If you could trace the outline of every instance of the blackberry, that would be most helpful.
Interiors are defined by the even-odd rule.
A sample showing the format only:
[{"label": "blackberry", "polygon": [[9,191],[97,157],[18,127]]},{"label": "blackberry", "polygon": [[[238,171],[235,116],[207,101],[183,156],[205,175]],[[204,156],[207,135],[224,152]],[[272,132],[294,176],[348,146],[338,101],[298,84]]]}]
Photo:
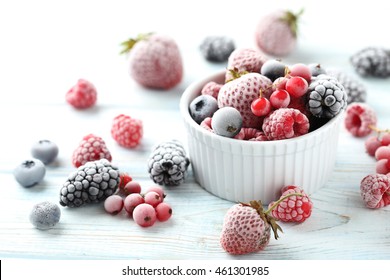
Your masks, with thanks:
[{"label": "blackberry", "polygon": [[347,95],[342,84],[338,82],[336,78],[323,74],[316,77],[313,77],[309,87],[307,95],[308,99],[307,103],[309,110],[314,116],[322,118],[332,118],[338,114],[341,110],[346,108],[347,104]]},{"label": "blackberry", "polygon": [[207,36],[203,41],[200,46],[201,52],[205,59],[212,62],[222,62],[227,61],[231,53],[235,50],[235,46],[234,42],[231,38],[223,36]]},{"label": "blackberry", "polygon": [[367,47],[354,54],[350,59],[352,65],[355,69],[357,73],[363,76],[367,76],[380,77],[384,78],[390,76],[390,55],[389,51],[383,48],[377,47]]},{"label": "blackberry", "polygon": [[163,142],[156,146],[152,152],[149,158],[148,165],[148,169],[151,179],[156,183],[162,185],[176,186],[181,184],[185,178],[187,169],[190,163],[189,158],[185,156],[187,155],[182,145],[179,141],[175,140],[170,140],[172,141]]},{"label": "blackberry", "polygon": [[103,201],[108,197],[115,193],[120,183],[120,174],[117,167],[112,165],[107,159],[100,159],[102,160],[88,162],[80,167],[74,172],[69,175],[67,180],[63,185],[60,191],[60,202],[61,206],[76,207],[91,203],[95,203]]},{"label": "blackberry", "polygon": [[347,103],[349,104],[355,102],[366,102],[367,96],[367,91],[365,85],[358,80],[352,76],[348,74],[337,69],[327,69],[327,74],[337,79],[343,86],[348,98],[347,99]]}]

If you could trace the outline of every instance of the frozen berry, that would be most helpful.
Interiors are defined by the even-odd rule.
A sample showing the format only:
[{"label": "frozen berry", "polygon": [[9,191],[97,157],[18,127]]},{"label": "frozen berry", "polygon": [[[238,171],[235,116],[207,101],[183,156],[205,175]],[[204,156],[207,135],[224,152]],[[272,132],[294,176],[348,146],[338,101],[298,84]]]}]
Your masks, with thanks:
[{"label": "frozen berry", "polygon": [[172,215],[172,209],[170,205],[164,202],[158,204],[156,208],[155,207],[157,219],[161,222],[167,221]]},{"label": "frozen berry", "polygon": [[149,187],[145,193],[145,194],[149,192],[156,192],[163,200],[165,197],[166,196],[164,191],[162,187],[156,185],[156,186]]},{"label": "frozen berry", "polygon": [[227,60],[232,52],[234,51],[235,47],[234,41],[231,38],[223,36],[207,36],[200,45],[200,49],[202,54],[206,60],[214,62],[223,62]]},{"label": "frozen berry", "polygon": [[289,75],[293,77],[298,76],[303,78],[308,82],[306,83],[310,83],[312,74],[310,68],[305,64],[301,63],[297,63],[289,67]]},{"label": "frozen berry", "polygon": [[112,195],[108,197],[107,197],[104,202],[104,208],[106,212],[111,214],[114,215],[115,215],[121,212],[123,208],[124,204],[123,198],[121,196],[117,195]]},{"label": "frozen berry", "polygon": [[201,91],[201,94],[204,95],[209,95],[213,97],[217,100],[218,100],[218,96],[219,92],[223,85],[224,84],[220,84],[213,81],[209,81],[211,82],[206,83],[203,87]]},{"label": "frozen berry", "polygon": [[111,153],[109,152],[103,139],[100,137],[93,134],[89,134],[84,136],[78,147],[74,150],[72,157],[72,163],[75,167],[79,167],[84,164],[91,161],[95,161],[101,159],[105,159],[111,162],[112,158]]},{"label": "frozen berry", "polygon": [[254,115],[259,116],[265,116],[269,114],[271,110],[271,105],[270,101],[266,98],[264,97],[260,97],[260,98],[253,100],[251,104],[251,110]]},{"label": "frozen berry", "polygon": [[40,140],[33,144],[32,148],[31,149],[31,153],[33,157],[38,159],[42,161],[45,165],[48,164],[52,163],[57,157],[59,151],[58,147],[54,142],[47,140]]},{"label": "frozen berry", "polygon": [[381,146],[376,150],[375,155],[376,160],[387,159],[389,159],[390,161],[390,147],[388,146]]},{"label": "frozen berry", "polygon": [[308,85],[307,80],[301,77],[297,76],[296,77],[292,77],[287,81],[286,86],[286,90],[291,96],[292,97],[297,98],[301,97],[306,94],[306,93],[308,89]]},{"label": "frozen berry", "polygon": [[381,141],[381,145],[385,146],[390,145],[390,133],[384,133],[382,136]]},{"label": "frozen berry", "polygon": [[141,205],[139,204],[145,203],[144,197],[141,194],[137,193],[133,193],[126,196],[126,198],[124,200],[124,207],[127,213],[128,213],[131,217],[136,206]]},{"label": "frozen berry", "polygon": [[147,192],[144,196],[145,203],[149,204],[154,207],[155,207],[160,203],[162,202],[163,198],[157,193],[153,191],[149,191],[151,192]]},{"label": "frozen berry", "polygon": [[273,108],[277,109],[282,108],[287,108],[290,103],[290,97],[289,93],[285,90],[277,89],[271,94],[270,98],[270,102]]},{"label": "frozen berry", "polygon": [[275,90],[279,89],[281,90],[285,90],[285,87],[287,82],[289,78],[287,77],[281,77],[277,78],[274,82],[273,80],[272,89]]},{"label": "frozen berry", "polygon": [[386,206],[390,204],[390,177],[382,174],[372,174],[363,178],[361,182],[360,187],[361,195],[365,204],[369,208],[380,208]]},{"label": "frozen berry", "polygon": [[265,134],[269,140],[278,140],[287,139],[299,136],[308,133],[310,124],[308,118],[298,110],[290,108],[281,108],[276,110],[266,117],[263,124],[263,130]]},{"label": "frozen berry", "polygon": [[46,170],[45,166],[40,160],[36,159],[29,159],[24,161],[15,168],[13,173],[15,178],[18,183],[24,187],[29,188],[41,182],[45,176]]},{"label": "frozen berry", "polygon": [[389,51],[383,48],[379,47],[368,47],[359,51],[351,56],[350,60],[352,65],[355,69],[357,73],[363,76],[369,76],[385,78],[390,76],[390,58]]},{"label": "frozen berry", "polygon": [[155,223],[157,218],[155,208],[149,204],[144,203],[135,207],[135,208],[133,212],[133,218],[135,222],[139,225],[143,227],[147,227],[151,226]]},{"label": "frozen berry", "polygon": [[197,97],[190,103],[190,105],[189,110],[191,115],[195,122],[199,124],[206,118],[208,117],[212,117],[214,113],[218,110],[218,104],[216,99],[209,95],[201,95]]},{"label": "frozen berry", "polygon": [[377,161],[375,165],[376,173],[381,174],[386,174],[390,173],[390,160],[385,158],[377,160]]},{"label": "frozen berry", "polygon": [[134,193],[141,193],[141,187],[139,183],[134,181],[129,181],[123,188],[123,192],[127,195]]},{"label": "frozen berry", "polygon": [[346,115],[344,121],[346,129],[353,135],[357,137],[363,137],[369,135],[372,131],[372,127],[375,127],[377,123],[377,119],[376,114],[371,107],[364,103],[353,103],[347,106]]},{"label": "frozen berry", "polygon": [[143,136],[143,125],[142,121],[123,114],[120,114],[113,119],[111,130],[111,134],[114,140],[120,145],[126,148],[133,148],[139,145]]},{"label": "frozen berry", "polygon": [[47,201],[34,205],[29,217],[30,222],[37,228],[41,230],[46,230],[54,227],[60,220],[61,215],[61,211],[57,204]]},{"label": "frozen berry", "polygon": [[260,73],[265,76],[269,78],[271,81],[275,81],[276,79],[280,77],[284,77],[286,73],[288,68],[287,65],[278,60],[272,59],[270,59],[265,62],[261,68]]},{"label": "frozen berry", "polygon": [[311,76],[317,76],[323,74],[327,74],[327,72],[321,65],[317,63],[312,63],[314,64],[309,64],[308,66],[310,70],[311,74]]},{"label": "frozen berry", "polygon": [[96,89],[94,85],[88,81],[84,79],[79,79],[75,85],[66,93],[66,101],[74,107],[78,109],[85,109],[91,107],[96,103],[97,97],[97,93]]},{"label": "frozen berry", "polygon": [[375,153],[378,148],[382,146],[381,142],[378,138],[377,136],[372,136],[368,138],[367,138],[365,142],[365,144],[366,152],[371,156],[375,156]]},{"label": "frozen berry", "polygon": [[242,125],[243,120],[242,119],[240,112],[236,109],[232,107],[223,107],[216,111],[212,119],[212,128],[215,133],[219,135],[231,138],[235,136],[240,132]]}]

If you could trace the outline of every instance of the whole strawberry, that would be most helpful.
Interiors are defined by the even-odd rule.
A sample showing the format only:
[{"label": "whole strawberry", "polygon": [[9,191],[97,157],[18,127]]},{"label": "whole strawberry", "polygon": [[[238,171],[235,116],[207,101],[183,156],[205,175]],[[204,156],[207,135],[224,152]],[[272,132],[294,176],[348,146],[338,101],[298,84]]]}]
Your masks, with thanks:
[{"label": "whole strawberry", "polygon": [[103,139],[100,137],[93,134],[87,134],[82,140],[77,147],[73,153],[72,158],[72,163],[75,167],[79,167],[84,164],[90,161],[95,161],[101,159],[105,159],[111,162],[112,158],[111,153],[109,152]]},{"label": "whole strawberry", "polygon": [[242,127],[261,128],[263,118],[256,116],[252,113],[251,106],[252,100],[258,99],[261,91],[262,96],[269,97],[272,92],[272,83],[270,79],[258,73],[248,73],[225,84],[220,90],[218,96],[218,107],[220,108],[228,106],[236,108],[240,112],[243,119]]},{"label": "whole strawberry", "polygon": [[298,20],[303,11],[296,14],[285,10],[276,10],[264,16],[259,22],[256,28],[255,34],[255,38],[257,45],[264,53],[279,57],[288,55],[294,50],[297,40],[297,34]]},{"label": "whole strawberry", "polygon": [[141,120],[135,119],[123,114],[120,114],[114,118],[111,129],[111,134],[115,141],[120,145],[127,148],[133,148],[139,145],[143,135],[143,125]]},{"label": "whole strawberry", "polygon": [[91,107],[96,103],[97,97],[97,92],[95,86],[90,82],[84,79],[79,79],[75,85],[66,93],[66,100],[69,104],[78,109],[85,109]]},{"label": "whole strawberry", "polygon": [[130,74],[136,82],[146,87],[166,90],[175,86],[182,80],[183,72],[182,58],[178,46],[174,40],[167,36],[159,34],[142,34],[144,35],[139,35],[137,39],[131,39],[121,44],[125,47],[122,53],[126,53],[129,52],[130,68]]}]

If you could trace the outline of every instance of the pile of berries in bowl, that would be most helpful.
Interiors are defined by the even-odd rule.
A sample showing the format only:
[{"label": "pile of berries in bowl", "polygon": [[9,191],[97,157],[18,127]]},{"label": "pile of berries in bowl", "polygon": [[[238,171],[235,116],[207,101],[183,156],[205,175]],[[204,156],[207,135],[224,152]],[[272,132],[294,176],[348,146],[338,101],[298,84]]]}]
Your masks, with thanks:
[{"label": "pile of berries in bowl", "polygon": [[331,173],[335,162],[340,121],[343,112],[347,105],[347,95],[342,85],[318,65],[307,65],[301,64],[287,65],[280,61],[265,58],[254,49],[237,49],[230,55],[227,69],[191,84],[182,95],[180,107],[188,135],[188,146],[195,178],[206,190],[222,198],[233,201],[248,201],[252,199],[261,199],[264,203],[268,203],[276,198],[281,187],[287,185],[300,185],[309,194],[324,185]]}]

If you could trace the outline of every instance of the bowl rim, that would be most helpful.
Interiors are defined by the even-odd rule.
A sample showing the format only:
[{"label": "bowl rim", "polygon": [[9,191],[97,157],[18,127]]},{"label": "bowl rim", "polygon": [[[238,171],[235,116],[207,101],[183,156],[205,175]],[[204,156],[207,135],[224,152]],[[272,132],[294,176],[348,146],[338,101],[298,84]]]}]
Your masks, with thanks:
[{"label": "bowl rim", "polygon": [[198,132],[202,134],[206,137],[217,139],[223,143],[235,144],[236,143],[240,145],[247,145],[249,146],[254,145],[256,146],[261,145],[268,146],[266,145],[272,146],[276,144],[282,144],[293,143],[302,141],[307,140],[327,131],[327,128],[332,126],[336,123],[341,119],[345,109],[339,112],[336,116],[331,119],[325,124],[315,130],[303,135],[296,137],[288,139],[277,140],[269,141],[251,141],[226,137],[218,135],[205,129],[193,120],[189,112],[189,104],[195,97],[195,89],[199,94],[201,89],[206,83],[211,81],[220,80],[222,76],[226,73],[226,70],[222,70],[215,73],[211,74],[206,77],[193,82],[186,88],[181,97],[179,107],[181,115],[186,123]]}]

